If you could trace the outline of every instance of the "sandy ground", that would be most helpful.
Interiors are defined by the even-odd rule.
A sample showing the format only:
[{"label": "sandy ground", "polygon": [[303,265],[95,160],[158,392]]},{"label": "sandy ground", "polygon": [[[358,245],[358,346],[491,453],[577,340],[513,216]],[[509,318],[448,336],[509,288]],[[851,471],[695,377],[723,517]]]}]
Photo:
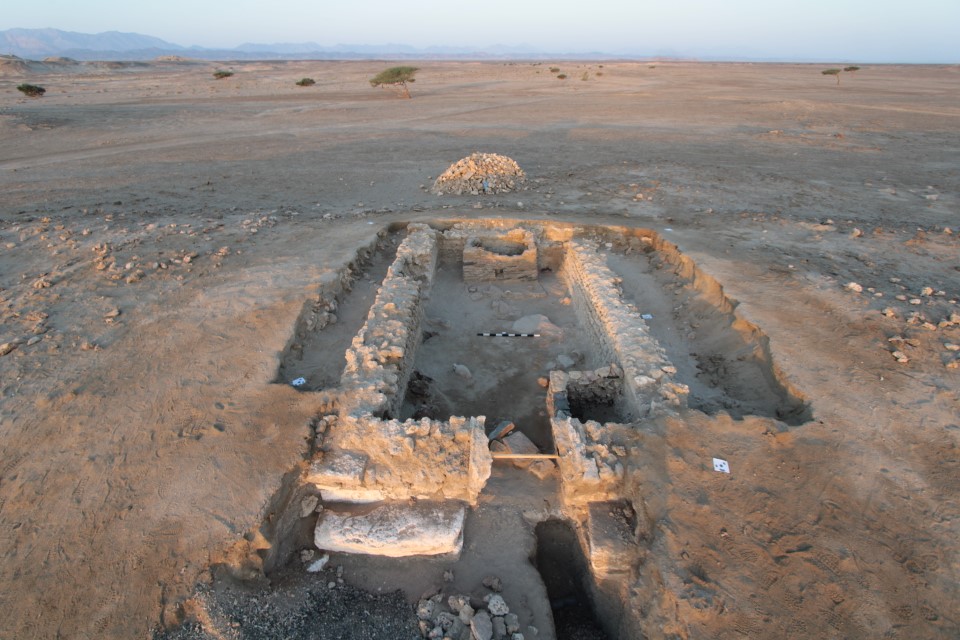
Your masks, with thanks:
[{"label": "sandy ground", "polygon": [[[782,375],[809,402],[813,420],[772,428],[763,396],[726,410],[703,393],[711,417],[692,410],[648,437],[646,494],[651,522],[646,571],[657,578],[647,637],[950,638],[960,635],[960,370],[956,367],[960,328],[941,322],[960,311],[960,67],[868,66],[835,82],[808,65],[556,63],[569,77],[558,81],[543,64],[423,63],[409,101],[366,84],[385,64],[299,62],[102,67],[51,65],[39,70],[0,66],[0,310],[0,497],[0,637],[144,637],[185,615],[180,604],[242,540],[257,548],[259,527],[272,519],[271,498],[307,453],[313,402],[288,386],[272,384],[298,315],[324,274],[342,267],[379,230],[394,222],[497,216],[649,227],[665,235],[721,283],[742,314],[764,330]],[[448,165],[475,150],[509,155],[528,173],[530,190],[499,197],[436,197],[424,190]],[[14,89],[21,81],[44,85],[46,97],[26,100]],[[636,293],[657,279],[641,270],[623,282]],[[380,570],[384,593],[412,579]],[[708,469],[711,455],[730,460],[730,476]],[[215,68],[233,68],[235,77],[215,81]],[[688,345],[669,331],[658,337],[669,345]],[[293,81],[310,76],[317,85],[300,89]]]}]

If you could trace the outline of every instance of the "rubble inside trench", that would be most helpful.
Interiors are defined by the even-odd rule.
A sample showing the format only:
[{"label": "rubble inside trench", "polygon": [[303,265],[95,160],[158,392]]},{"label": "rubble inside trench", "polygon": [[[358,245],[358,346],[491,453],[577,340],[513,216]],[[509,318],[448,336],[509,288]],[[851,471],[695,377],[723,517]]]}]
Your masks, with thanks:
[{"label": "rubble inside trench", "polygon": [[[651,511],[661,498],[648,492],[649,448],[662,434],[666,420],[682,419],[690,410],[691,383],[710,386],[676,366],[649,326],[658,321],[624,295],[622,271],[633,261],[644,272],[654,260],[675,264],[674,282],[716,309],[718,335],[750,325],[738,338],[766,350],[765,379],[770,395],[799,408],[807,405],[776,370],[760,329],[737,317],[732,305],[724,305],[719,285],[653,231],[524,221],[448,221],[408,224],[359,326],[345,350],[338,384],[304,389],[318,398],[311,457],[276,499],[280,515],[268,528],[269,543],[260,550],[263,571],[277,579],[301,566],[331,589],[344,588],[344,565],[368,588],[401,587],[415,609],[415,629],[425,638],[566,638],[586,614],[595,629],[589,637],[646,637],[650,630],[683,627],[666,603],[635,601],[655,590],[656,573],[643,570],[655,542]],[[471,576],[496,560],[499,536],[512,540],[517,556],[497,579],[525,592],[511,603],[492,590],[455,593],[469,585],[444,580],[448,572]],[[302,345],[334,324],[310,319],[350,302],[349,278],[334,278],[298,324],[294,341]],[[564,548],[580,560],[570,577],[537,576],[535,568],[560,557]],[[297,358],[283,358],[280,382],[296,373]],[[563,580],[577,582],[558,598],[548,592]],[[720,396],[738,387],[718,381],[709,393]],[[569,615],[572,596],[581,614]],[[770,419],[777,430],[788,426]],[[377,247],[365,247],[367,259]]]}]

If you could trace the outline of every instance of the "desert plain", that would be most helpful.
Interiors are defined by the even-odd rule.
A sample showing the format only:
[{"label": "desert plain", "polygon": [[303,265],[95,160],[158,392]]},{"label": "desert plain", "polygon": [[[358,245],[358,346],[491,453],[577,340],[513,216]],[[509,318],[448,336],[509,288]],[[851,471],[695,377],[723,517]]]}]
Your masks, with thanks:
[{"label": "desert plain", "polygon": [[[277,540],[278,497],[302,475],[316,444],[317,396],[289,384],[297,369],[286,356],[299,318],[325,279],[357,260],[358,250],[417,221],[447,229],[459,222],[649,230],[673,245],[722,288],[729,315],[702,306],[694,283],[633,271],[628,256],[608,255],[636,301],[648,287],[652,326],[700,402],[638,428],[636,494],[643,497],[642,551],[624,573],[617,627],[608,636],[660,638],[955,638],[960,632],[960,94],[960,66],[870,65],[829,78],[821,65],[658,62],[420,62],[411,100],[367,83],[386,62],[262,62],[40,63],[5,59],[0,67],[0,609],[0,638],[271,637],[257,619],[298,620],[282,637],[418,637],[416,603],[429,589],[471,590],[493,569],[503,582],[505,599],[544,637],[555,636],[529,556],[535,520],[562,516],[554,478],[536,479],[499,461],[467,522],[460,560],[373,560],[336,555],[320,576],[303,572],[299,540]],[[434,195],[429,187],[449,165],[476,151],[509,155],[526,172],[526,186],[512,193]],[[710,354],[711,337],[749,322],[779,384],[804,408],[787,416],[752,391],[759,383],[731,352]],[[283,606],[232,608],[237,598],[267,602],[287,588]],[[381,274],[358,279],[352,295],[372,297]],[[46,87],[43,98],[26,98],[15,89],[23,81]],[[331,617],[350,621],[350,631],[318,632]],[[316,367],[313,380],[339,379],[339,367]],[[730,474],[714,471],[714,456],[730,463]],[[436,296],[427,314],[446,312]]]}]

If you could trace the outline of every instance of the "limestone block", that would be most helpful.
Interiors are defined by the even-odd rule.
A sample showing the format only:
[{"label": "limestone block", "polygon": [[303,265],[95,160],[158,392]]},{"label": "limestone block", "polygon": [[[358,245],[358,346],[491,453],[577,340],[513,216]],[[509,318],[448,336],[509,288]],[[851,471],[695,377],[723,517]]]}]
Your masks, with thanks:
[{"label": "limestone block", "polygon": [[625,511],[628,507],[621,503],[595,502],[589,505],[584,533],[587,543],[588,557],[594,577],[600,580],[619,574],[629,573],[633,563],[637,560],[639,551],[635,540],[635,536]]},{"label": "limestone block", "polygon": [[368,459],[366,455],[347,451],[339,451],[326,454],[323,458],[313,463],[306,478],[307,482],[315,484],[319,487],[360,487],[363,483],[363,475]]},{"label": "limestone block", "polygon": [[357,504],[365,504],[377,502],[384,500],[385,495],[378,489],[326,487],[320,489],[321,496],[324,502],[337,502]]},{"label": "limestone block", "polygon": [[327,509],[319,517],[313,541],[319,549],[349,553],[395,557],[431,555],[459,554],[462,549],[465,508],[462,503],[452,502],[439,503],[422,501],[415,503],[387,503],[365,514],[338,513]]}]

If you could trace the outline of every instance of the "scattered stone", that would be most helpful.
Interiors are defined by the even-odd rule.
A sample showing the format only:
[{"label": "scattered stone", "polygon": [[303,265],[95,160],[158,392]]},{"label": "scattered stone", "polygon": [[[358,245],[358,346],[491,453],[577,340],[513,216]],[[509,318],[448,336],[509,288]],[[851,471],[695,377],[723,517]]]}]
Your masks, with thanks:
[{"label": "scattered stone", "polygon": [[549,378],[545,377],[542,376],[538,378],[538,385],[542,388],[547,388],[549,385]]},{"label": "scattered stone", "polygon": [[551,322],[548,317],[540,314],[535,314],[522,317],[517,320],[513,323],[511,328],[513,332],[520,333],[533,333],[538,334],[543,338],[560,338],[563,334],[563,330],[559,327]]},{"label": "scattered stone", "polygon": [[845,288],[851,291],[859,293],[863,291],[863,286],[855,282],[849,282]]},{"label": "scattered stone", "polygon": [[[490,575],[483,578],[482,582],[483,586],[487,587],[493,591],[498,593],[502,592],[503,588],[502,582],[500,578],[494,575]],[[497,615],[503,615],[501,614],[494,614]]]},{"label": "scattered stone", "polygon": [[435,616],[437,603],[432,599],[428,599],[419,601],[416,611],[417,619],[424,620],[430,620]]},{"label": "scattered stone", "polygon": [[512,613],[504,614],[504,621],[506,625],[506,629],[508,633],[513,634],[519,632],[520,628],[518,616]]},{"label": "scattered stone", "polygon": [[[520,454],[535,454],[539,453],[539,449],[526,435],[521,432],[516,432],[502,439],[503,444],[506,446],[509,453]],[[532,461],[520,459],[513,461],[515,465],[521,468],[525,468],[529,466]]]},{"label": "scattered stone", "polygon": [[506,626],[503,617],[499,616],[492,617],[493,630],[493,634],[494,640],[503,640],[506,636]]},{"label": "scattered stone", "polygon": [[438,177],[433,186],[432,192],[438,195],[446,193],[460,195],[467,193],[474,195],[508,193],[521,187],[525,181],[525,175],[515,161],[508,157],[495,154],[475,153],[450,166],[445,172]]},{"label": "scattered stone", "polygon": [[852,239],[853,238],[858,238],[863,236],[864,235],[862,230],[858,228],[854,228],[851,234]]},{"label": "scattered stone", "polygon": [[17,347],[16,343],[10,342],[0,344],[0,356],[4,356],[12,352]]},{"label": "scattered stone", "polygon": [[892,355],[899,363],[904,364],[909,362],[909,357],[900,350],[892,352]]},{"label": "scattered stone", "polygon": [[924,287],[921,291],[921,296],[931,296],[935,293],[933,288],[928,286],[929,287]]},{"label": "scattered stone", "polygon": [[466,380],[471,380],[473,377],[471,372],[469,368],[462,364],[456,363],[453,366],[453,370],[457,375]]},{"label": "scattered stone", "polygon": [[315,512],[319,502],[319,497],[315,495],[310,495],[303,498],[301,502],[300,513],[300,518],[306,518]]},{"label": "scattered stone", "polygon": [[481,611],[472,618],[470,623],[470,627],[475,640],[492,640],[493,636],[493,625],[490,615],[485,611]]},{"label": "scattered stone", "polygon": [[315,560],[308,565],[306,569],[308,573],[318,573],[324,569],[329,562],[330,558],[329,554],[325,554],[319,558],[320,559]]},{"label": "scattered stone", "polygon": [[487,604],[488,611],[494,616],[503,616],[510,612],[508,607],[502,596],[495,594],[490,594],[485,596],[484,600]]},{"label": "scattered stone", "polygon": [[908,301],[912,305],[918,305],[922,304],[922,300],[918,298],[913,298]]},{"label": "scattered stone", "polygon": [[542,481],[553,474],[556,468],[555,463],[551,460],[535,460],[527,469],[536,477]]},{"label": "scattered stone", "polygon": [[470,601],[470,597],[466,595],[450,595],[447,602],[450,609],[455,613],[459,613],[464,606],[469,606]]},{"label": "scattered stone", "polygon": [[956,351],[960,351],[960,345],[953,343],[944,343],[944,348],[949,351],[956,352]]},{"label": "scattered stone", "polygon": [[560,354],[562,355],[557,356],[557,362],[561,368],[566,369],[572,367],[576,363],[574,359],[564,354]]},{"label": "scattered stone", "polygon": [[885,307],[882,312],[884,316],[889,317],[894,317],[896,316],[896,312],[894,308],[890,307]]},{"label": "scattered stone", "polygon": [[27,346],[32,346],[38,343],[42,340],[42,336],[36,335],[28,339],[27,343]]},{"label": "scattered stone", "polygon": [[489,435],[487,440],[492,441],[504,437],[511,433],[515,428],[515,424],[511,421],[502,421]]},{"label": "scattered stone", "polygon": [[443,578],[444,582],[449,583],[453,582],[455,578],[453,570],[445,570],[443,574]]}]

